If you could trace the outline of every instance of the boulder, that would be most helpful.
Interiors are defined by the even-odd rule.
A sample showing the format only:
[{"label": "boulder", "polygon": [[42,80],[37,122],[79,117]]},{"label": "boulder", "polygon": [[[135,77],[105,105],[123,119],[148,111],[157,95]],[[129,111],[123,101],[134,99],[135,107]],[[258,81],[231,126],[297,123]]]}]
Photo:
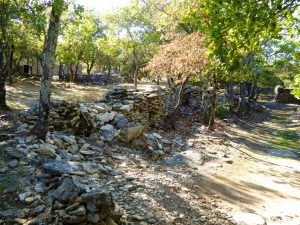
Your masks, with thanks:
[{"label": "boulder", "polygon": [[46,163],[42,166],[43,170],[47,173],[54,176],[60,176],[64,174],[70,173],[74,171],[74,167],[68,162],[53,160],[50,161]]},{"label": "boulder", "polygon": [[66,177],[68,178],[65,178],[60,186],[55,190],[50,193],[48,197],[51,201],[53,199],[58,201],[62,203],[67,203],[77,197],[80,191],[80,190],[74,183],[72,179],[73,178]]},{"label": "boulder", "polygon": [[135,139],[142,135],[144,128],[145,127],[139,124],[137,125],[136,125],[124,128],[121,129],[119,134],[120,136],[120,140],[126,143],[129,143]]}]

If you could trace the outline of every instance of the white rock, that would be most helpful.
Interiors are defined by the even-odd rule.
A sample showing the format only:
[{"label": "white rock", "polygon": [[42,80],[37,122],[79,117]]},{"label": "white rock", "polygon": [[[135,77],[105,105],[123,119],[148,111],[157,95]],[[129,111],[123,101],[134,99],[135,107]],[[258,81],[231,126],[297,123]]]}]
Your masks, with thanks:
[{"label": "white rock", "polygon": [[27,192],[19,194],[19,196],[18,196],[20,200],[20,201],[24,201],[27,197],[31,196],[33,194],[30,192]]},{"label": "white rock", "polygon": [[62,139],[67,143],[71,145],[73,145],[77,144],[76,141],[75,136],[62,136]]},{"label": "white rock", "polygon": [[114,118],[116,114],[117,113],[103,113],[105,114],[98,115],[96,116],[97,120],[103,122],[101,123],[106,123],[114,119]]},{"label": "white rock", "polygon": [[88,113],[88,109],[85,105],[81,104],[80,105],[80,112],[84,114],[84,113]]},{"label": "white rock", "polygon": [[121,110],[123,112],[129,112],[133,109],[133,105],[123,105],[118,109]]},{"label": "white rock", "polygon": [[256,214],[251,213],[247,213],[240,212],[236,213],[235,213],[233,217],[234,221],[239,225],[267,225],[267,224],[263,217],[260,216]]}]

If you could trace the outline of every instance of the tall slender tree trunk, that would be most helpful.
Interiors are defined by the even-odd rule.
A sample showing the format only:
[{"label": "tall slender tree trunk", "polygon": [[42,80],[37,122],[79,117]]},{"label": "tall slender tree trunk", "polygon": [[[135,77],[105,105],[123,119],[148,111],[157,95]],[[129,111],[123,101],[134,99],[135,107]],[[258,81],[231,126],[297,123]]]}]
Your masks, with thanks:
[{"label": "tall slender tree trunk", "polygon": [[40,75],[39,70],[39,66],[40,66],[39,62],[39,58],[37,56],[36,59],[36,66],[37,70],[36,68],[37,76],[39,76]]},{"label": "tall slender tree trunk", "polygon": [[209,125],[209,115],[210,117],[209,109],[208,92],[208,82],[206,82],[203,84],[202,91],[202,103],[203,117],[203,121],[202,121],[204,125]]},{"label": "tall slender tree trunk", "polygon": [[13,85],[13,71],[12,71],[13,57],[15,48],[13,43],[11,46],[11,48],[9,52],[9,57],[8,57],[9,59],[7,63],[7,74],[9,85]]},{"label": "tall slender tree trunk", "polygon": [[78,73],[80,62],[77,62],[75,66],[74,80],[75,83],[77,81]]},{"label": "tall slender tree trunk", "polygon": [[228,96],[229,104],[230,112],[233,112],[234,110],[234,103],[233,105],[234,101],[233,103],[234,97],[233,82],[231,79],[228,83],[227,87],[228,91]]},{"label": "tall slender tree trunk", "polygon": [[137,88],[138,80],[138,69],[139,71],[138,64],[138,60],[135,48],[134,48],[133,52],[134,62],[135,69],[134,74],[134,84],[135,88]]},{"label": "tall slender tree trunk", "polygon": [[1,3],[2,12],[0,19],[1,30],[0,45],[0,108],[7,108],[6,99],[6,93],[5,82],[6,78],[5,71],[4,57],[6,54],[8,48],[8,44],[7,29],[9,18],[8,9],[10,4],[10,0],[2,2]]},{"label": "tall slender tree trunk", "polygon": [[211,112],[209,124],[209,130],[214,131],[215,127],[216,110],[217,103],[216,99],[217,101],[217,80],[215,72],[213,75],[213,93],[212,97]]},{"label": "tall slender tree trunk", "polygon": [[184,92],[184,89],[190,77],[190,75],[188,75],[184,77],[181,82],[179,91],[177,99],[177,102],[173,111],[171,114],[167,116],[165,122],[166,126],[173,130],[175,130],[175,126],[177,117],[179,112],[180,106],[181,106]]},{"label": "tall slender tree trunk", "polygon": [[6,101],[6,92],[5,83],[4,66],[4,58],[3,54],[4,55],[2,50],[0,48],[0,109],[7,108]]},{"label": "tall slender tree trunk", "polygon": [[69,69],[70,68],[69,82],[75,82],[75,74],[73,69],[73,65],[70,65]]},{"label": "tall slender tree trunk", "polygon": [[258,88],[257,83],[259,78],[259,74],[255,74],[257,75],[254,75],[252,83],[252,86],[250,96],[249,98],[252,100],[256,101],[258,97]]},{"label": "tall slender tree trunk", "polygon": [[181,105],[183,97],[184,91],[184,89],[190,77],[188,74],[187,76],[186,76],[182,79],[179,92],[178,97],[177,103],[176,103],[175,107],[174,112],[177,114],[179,110],[179,108]]},{"label": "tall slender tree trunk", "polygon": [[60,63],[59,66],[58,74],[59,78],[59,80],[63,81],[63,72],[64,68],[62,63]]},{"label": "tall slender tree trunk", "polygon": [[240,96],[238,109],[237,114],[240,116],[244,116],[247,110],[247,104],[246,95],[247,91],[246,82],[241,82],[240,85]]},{"label": "tall slender tree trunk", "polygon": [[36,124],[33,128],[31,132],[36,135],[40,139],[45,140],[49,127],[50,100],[51,92],[51,82],[53,74],[55,67],[55,55],[59,31],[60,19],[64,6],[64,0],[54,0],[50,17],[50,20],[46,38],[45,39],[42,58],[43,66],[43,74],[41,82],[40,92],[39,109],[39,113],[38,120]]}]

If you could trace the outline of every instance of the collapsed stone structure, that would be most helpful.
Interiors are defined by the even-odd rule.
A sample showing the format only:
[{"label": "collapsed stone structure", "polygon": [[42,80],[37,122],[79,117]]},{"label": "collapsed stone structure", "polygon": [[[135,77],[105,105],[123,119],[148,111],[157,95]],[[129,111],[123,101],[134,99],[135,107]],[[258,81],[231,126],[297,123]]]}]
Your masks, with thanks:
[{"label": "collapsed stone structure", "polygon": [[274,91],[275,93],[275,101],[279,103],[294,104],[300,104],[300,99],[295,98],[294,95],[291,94],[292,89],[283,87],[284,86],[277,85],[279,86],[276,86]]}]

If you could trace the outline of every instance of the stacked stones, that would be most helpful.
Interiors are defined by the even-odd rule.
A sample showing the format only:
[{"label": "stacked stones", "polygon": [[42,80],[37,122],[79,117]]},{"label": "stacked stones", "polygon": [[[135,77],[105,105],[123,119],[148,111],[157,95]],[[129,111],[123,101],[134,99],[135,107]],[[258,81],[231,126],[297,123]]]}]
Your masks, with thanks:
[{"label": "stacked stones", "polygon": [[107,102],[113,103],[113,108],[117,111],[119,111],[127,116],[129,122],[139,123],[146,127],[152,126],[156,126],[160,124],[165,114],[165,103],[164,94],[159,91],[145,92],[127,91],[121,88],[114,88],[107,94],[106,99]]},{"label": "stacked stones", "polygon": [[[18,165],[26,165],[32,169],[32,174],[36,174],[36,178],[30,177],[35,190],[30,189],[19,195],[19,199],[30,207],[27,217],[34,217],[28,224],[99,224],[115,225],[120,220],[121,216],[119,212],[113,211],[114,207],[111,196],[107,188],[101,187],[101,190],[90,189],[88,185],[98,185],[101,179],[105,179],[110,178],[119,172],[112,168],[104,156],[106,153],[106,149],[100,141],[96,142],[96,145],[89,144],[89,139],[79,138],[69,134],[60,132],[49,132],[45,142],[36,140],[34,136],[25,137],[16,137],[12,142],[18,144],[13,148],[6,148],[5,153],[10,158]],[[89,176],[94,178],[89,180],[89,184],[84,182]]]},{"label": "stacked stones", "polygon": [[275,89],[275,101],[279,103],[283,103],[290,104],[294,103],[295,104],[300,104],[300,100],[295,98],[291,93],[292,89],[285,88],[282,86],[276,86]]},{"label": "stacked stones", "polygon": [[[51,111],[49,117],[50,124],[49,129],[52,130],[64,130],[69,128],[76,127],[79,122],[80,118],[78,114],[79,104],[76,102],[60,100],[55,100],[51,102]],[[24,111],[19,114],[21,127],[20,125],[18,130],[23,131],[30,130],[36,122],[38,117],[38,106],[35,107]]]},{"label": "stacked stones", "polygon": [[201,109],[202,103],[202,91],[200,87],[192,86],[191,87],[190,85],[186,87],[184,91],[184,96],[183,103],[195,109]]},{"label": "stacked stones", "polygon": [[146,94],[148,104],[149,120],[150,125],[156,127],[158,127],[165,116],[166,115],[165,110],[166,105],[165,104],[164,96],[158,93],[151,93],[147,95]]}]

